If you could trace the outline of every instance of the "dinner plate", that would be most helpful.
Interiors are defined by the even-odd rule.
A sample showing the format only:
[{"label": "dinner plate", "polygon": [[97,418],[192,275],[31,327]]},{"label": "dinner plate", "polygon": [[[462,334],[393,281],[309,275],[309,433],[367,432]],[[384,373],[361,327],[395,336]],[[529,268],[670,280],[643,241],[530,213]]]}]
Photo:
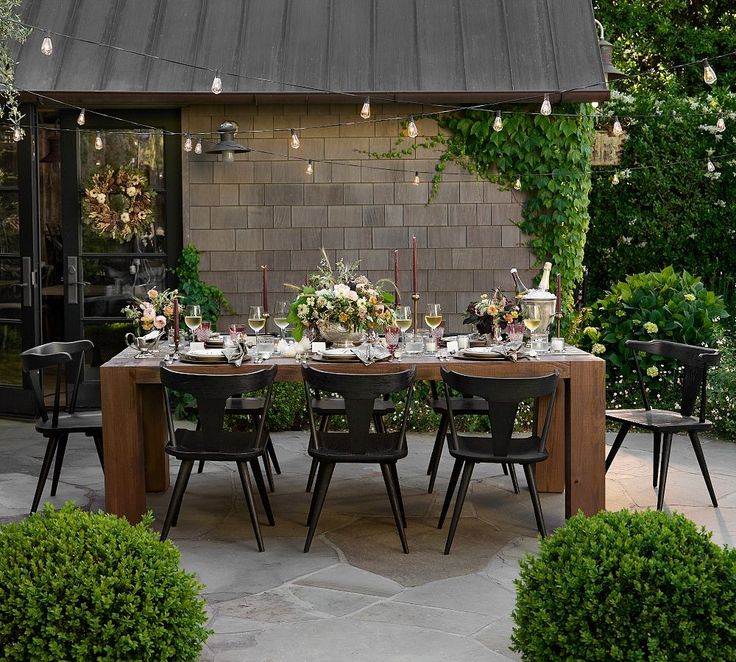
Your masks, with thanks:
[{"label": "dinner plate", "polygon": [[350,348],[331,348],[329,349],[322,350],[318,353],[325,357],[333,358],[348,357],[355,357],[355,355]]},{"label": "dinner plate", "polygon": [[315,354],[315,358],[320,361],[331,362],[344,362],[359,361],[358,357],[348,349],[344,350],[340,349],[338,353],[330,353],[332,350],[326,350]]},{"label": "dinner plate", "polygon": [[180,354],[181,360],[190,363],[226,363],[227,359],[224,355],[221,349],[200,349]]},{"label": "dinner plate", "polygon": [[475,348],[462,350],[458,355],[462,358],[489,360],[496,360],[503,359],[506,357],[497,351],[492,347],[479,347]]}]

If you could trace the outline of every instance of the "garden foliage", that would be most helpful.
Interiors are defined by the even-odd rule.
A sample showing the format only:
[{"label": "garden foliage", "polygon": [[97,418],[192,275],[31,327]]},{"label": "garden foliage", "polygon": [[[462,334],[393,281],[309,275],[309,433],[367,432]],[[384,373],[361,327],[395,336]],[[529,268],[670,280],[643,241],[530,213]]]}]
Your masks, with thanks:
[{"label": "garden foliage", "polygon": [[552,535],[542,540],[539,553],[521,561],[514,618],[513,646],[529,662],[546,662],[550,660],[653,661],[736,660],[736,612],[731,608],[736,602],[736,551],[719,547],[710,540],[710,535],[683,516],[652,511],[640,512],[619,511],[602,513],[588,518],[579,513]]},{"label": "garden foliage", "polygon": [[3,525],[0,529],[0,655],[4,660],[174,660],[178,662],[197,659],[209,632],[204,626],[207,619],[199,592],[202,588],[195,576],[179,568],[179,551],[169,542],[161,543],[151,528],[152,516],[148,514],[140,524],[133,526],[123,519],[101,513],[93,514],[81,511],[69,503],[57,511],[47,504],[45,512],[33,514],[21,522]]}]

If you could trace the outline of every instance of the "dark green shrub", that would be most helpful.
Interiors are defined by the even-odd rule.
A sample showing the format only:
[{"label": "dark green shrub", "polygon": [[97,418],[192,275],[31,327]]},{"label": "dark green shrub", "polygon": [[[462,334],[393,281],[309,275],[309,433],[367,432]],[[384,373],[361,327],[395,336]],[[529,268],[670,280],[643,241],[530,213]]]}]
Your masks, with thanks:
[{"label": "dark green shrub", "polygon": [[710,541],[710,535],[682,516],[650,511],[637,513],[621,511],[599,514],[588,519],[579,513],[551,536],[542,540],[539,553],[522,561],[514,613],[513,647],[531,662],[557,660],[654,660],[662,662],[704,660],[735,660],[736,653],[736,551],[723,549]]},{"label": "dark green shrub", "polygon": [[5,660],[196,660],[208,635],[204,602],[198,594],[202,587],[194,576],[179,568],[179,551],[169,542],[162,543],[151,529],[152,515],[148,514],[140,524],[132,527],[126,520],[102,513],[92,514],[79,510],[70,502],[57,512],[51,506],[19,523],[0,526],[0,650]]},{"label": "dark green shrub", "polygon": [[736,441],[736,342],[734,336],[734,324],[728,324],[729,330],[718,340],[716,347],[721,351],[721,362],[717,367],[709,371],[707,401],[707,417],[714,422],[714,430],[732,441]]}]

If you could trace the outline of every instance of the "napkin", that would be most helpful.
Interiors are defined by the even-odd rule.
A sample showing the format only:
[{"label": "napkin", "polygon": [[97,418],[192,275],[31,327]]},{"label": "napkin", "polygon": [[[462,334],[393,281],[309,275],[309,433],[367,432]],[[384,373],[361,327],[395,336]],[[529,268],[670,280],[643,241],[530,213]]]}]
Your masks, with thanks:
[{"label": "napkin", "polygon": [[230,364],[240,367],[247,353],[247,350],[245,344],[238,344],[232,347],[223,348],[222,351],[228,362]]},{"label": "napkin", "polygon": [[357,347],[353,347],[351,350],[365,365],[369,365],[377,361],[380,361],[390,357],[390,353],[388,349],[382,345],[378,344],[364,343]]},{"label": "napkin", "polygon": [[503,356],[507,359],[513,362],[523,359],[531,359],[536,358],[536,352],[529,350],[523,346],[523,342],[509,342],[511,343],[495,345],[492,347],[493,351]]}]

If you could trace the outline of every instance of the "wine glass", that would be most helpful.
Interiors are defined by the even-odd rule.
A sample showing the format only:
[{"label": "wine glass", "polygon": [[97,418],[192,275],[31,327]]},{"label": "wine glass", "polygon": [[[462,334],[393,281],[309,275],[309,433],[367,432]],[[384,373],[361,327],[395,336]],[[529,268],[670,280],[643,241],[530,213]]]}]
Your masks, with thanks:
[{"label": "wine glass", "polygon": [[537,306],[529,306],[524,313],[523,323],[530,332],[530,347],[533,339],[534,333],[541,325],[541,309]]},{"label": "wine glass", "polygon": [[290,310],[290,302],[279,301],[276,306],[273,321],[280,330],[282,340],[284,339],[285,329],[289,326],[288,317]]},{"label": "wine glass", "polygon": [[400,329],[402,336],[402,342],[406,344],[406,332],[411,328],[412,322],[412,310],[410,306],[403,305],[396,308],[395,314],[396,326]]},{"label": "wine glass", "polygon": [[189,329],[191,333],[191,341],[195,341],[195,336],[194,332],[200,325],[202,321],[201,307],[198,305],[190,305],[185,308],[185,314],[184,318],[185,324]]},{"label": "wine glass", "polygon": [[428,327],[433,331],[442,321],[442,313],[440,304],[427,304],[424,320]]},{"label": "wine glass", "polygon": [[262,306],[250,306],[248,320],[249,327],[254,331],[256,338],[256,344],[258,340],[258,333],[265,327],[266,319],[263,308]]},{"label": "wine glass", "polygon": [[385,329],[385,338],[387,347],[393,358],[394,353],[399,341],[401,330],[399,326],[387,326]]}]

